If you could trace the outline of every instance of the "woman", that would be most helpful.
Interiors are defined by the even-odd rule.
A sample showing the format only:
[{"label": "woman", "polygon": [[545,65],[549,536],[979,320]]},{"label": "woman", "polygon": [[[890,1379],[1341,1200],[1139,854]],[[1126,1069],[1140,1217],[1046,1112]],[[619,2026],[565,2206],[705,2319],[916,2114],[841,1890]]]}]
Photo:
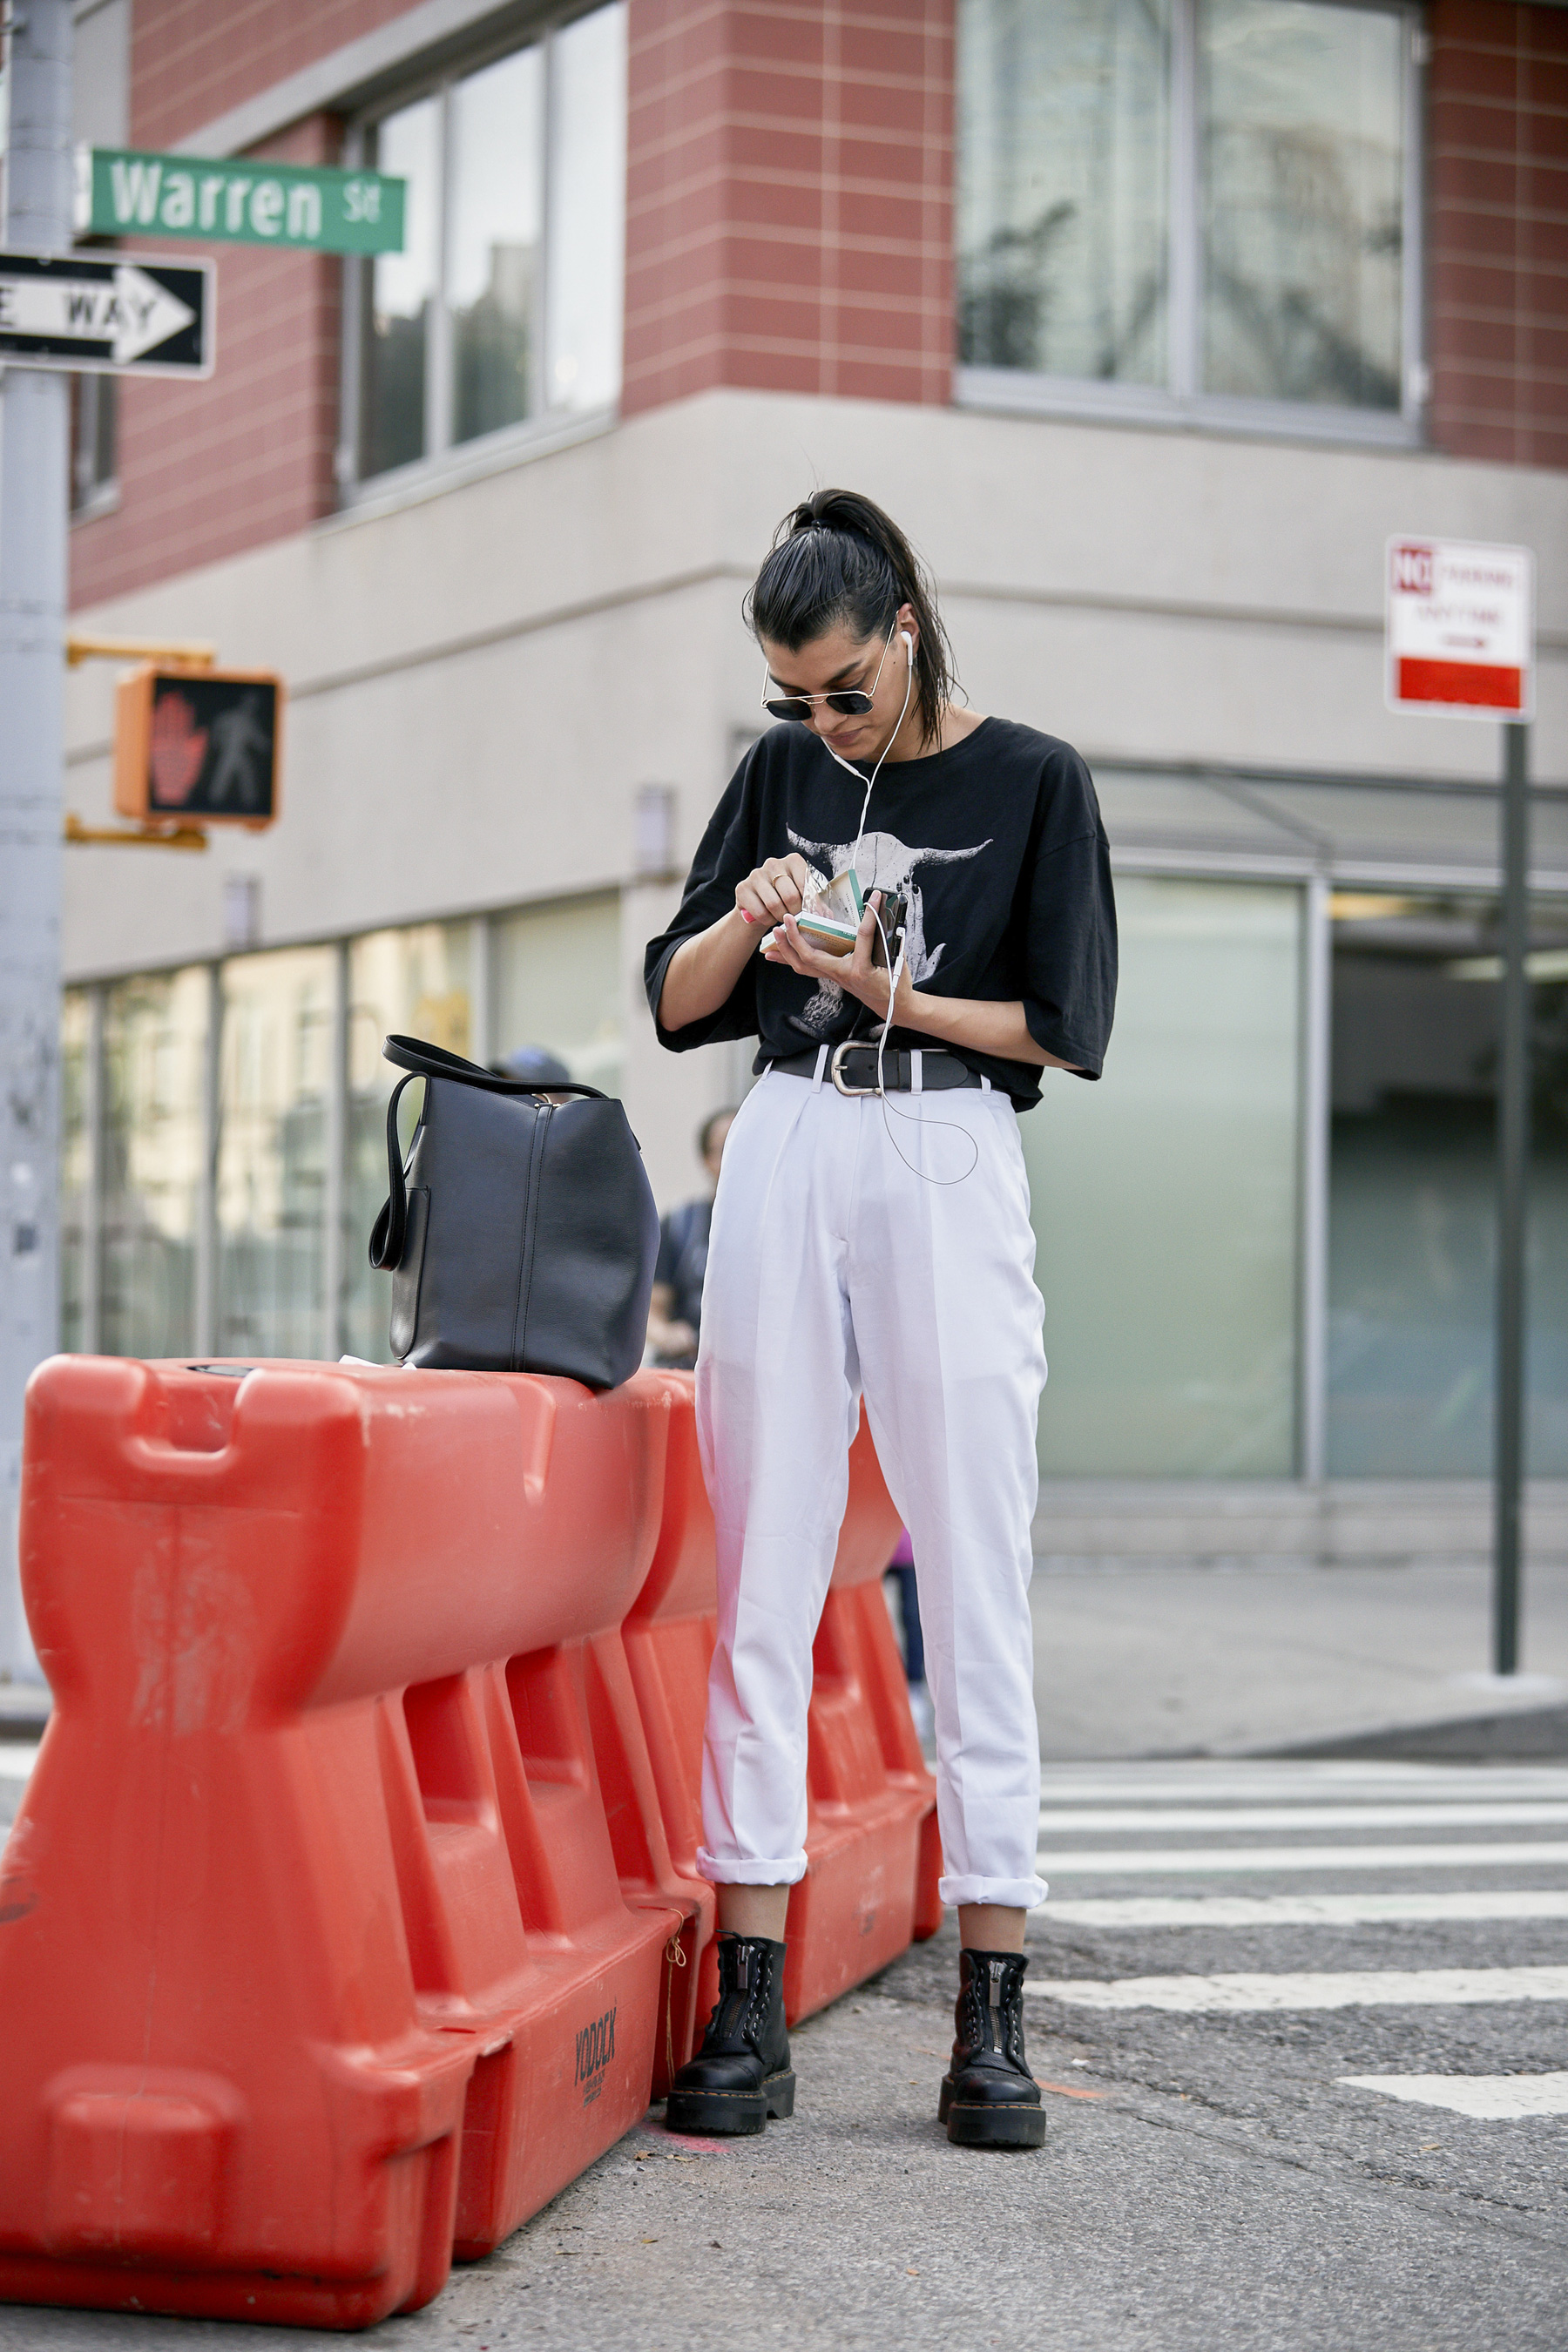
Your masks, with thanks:
[{"label": "woman", "polygon": [[[1039,1773],[1029,1609],[1036,1423],[1046,1370],[1017,1110],[1038,1102],[1044,1068],[1099,1077],[1115,994],[1115,926],[1107,848],[1087,767],[1065,742],[953,705],[951,655],[929,582],[898,526],[865,497],[824,490],[787,517],[749,595],[746,615],[766,661],[763,705],[776,719],[738,768],[705,833],[672,928],[647,949],[647,984],[661,1042],[675,1050],[756,1034],[761,1077],[731,1129],[713,1218],[697,1375],[699,1434],[718,1535],[719,1615],[704,1742],[702,1869],[718,1887],[721,1996],[699,2054],[677,2076],[667,2119],[681,2130],[753,2132],[794,2106],[781,1984],[789,1887],[805,1874],[806,1729],[814,1643],[847,1497],[847,1459],[862,1393],[881,1464],[913,1543],[935,1720],[943,1900],[959,1907],[962,1948],[955,2048],[938,2107],[953,2142],[1038,2147],[1045,2117],[1023,2051],[1024,1916],[1046,1894],[1036,1873]],[[798,917],[864,901],[850,954],[833,954]]]}]

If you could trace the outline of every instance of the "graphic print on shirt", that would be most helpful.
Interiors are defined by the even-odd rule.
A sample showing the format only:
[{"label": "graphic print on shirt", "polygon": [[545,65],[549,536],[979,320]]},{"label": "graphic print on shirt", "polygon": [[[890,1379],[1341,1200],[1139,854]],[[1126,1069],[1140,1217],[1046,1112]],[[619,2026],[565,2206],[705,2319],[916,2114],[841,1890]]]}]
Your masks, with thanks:
[{"label": "graphic print on shirt", "polygon": [[[904,888],[907,898],[905,954],[911,981],[917,987],[936,971],[947,942],[928,950],[924,933],[922,893],[912,878],[916,867],[954,865],[973,859],[992,845],[989,838],[969,848],[952,850],[908,846],[891,833],[872,832],[861,836],[856,867],[865,896],[878,889],[889,896]],[[837,982],[822,982],[795,1024],[816,1035],[826,1035],[839,1023],[846,993]],[[819,873],[825,885],[846,866],[858,849],[855,841],[835,844],[809,840],[789,828],[790,842]]]}]

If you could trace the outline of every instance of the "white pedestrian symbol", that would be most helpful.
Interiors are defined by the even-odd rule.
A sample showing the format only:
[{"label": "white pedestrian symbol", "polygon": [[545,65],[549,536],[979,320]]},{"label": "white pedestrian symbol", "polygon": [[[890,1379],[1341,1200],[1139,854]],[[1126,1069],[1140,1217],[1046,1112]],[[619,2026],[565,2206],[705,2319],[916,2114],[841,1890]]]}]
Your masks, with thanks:
[{"label": "white pedestrian symbol", "polygon": [[226,801],[232,796],[241,808],[263,807],[262,782],[270,748],[269,734],[258,715],[260,697],[249,692],[234,707],[222,710],[211,722],[210,730],[215,749],[215,763],[207,796],[213,805]]}]

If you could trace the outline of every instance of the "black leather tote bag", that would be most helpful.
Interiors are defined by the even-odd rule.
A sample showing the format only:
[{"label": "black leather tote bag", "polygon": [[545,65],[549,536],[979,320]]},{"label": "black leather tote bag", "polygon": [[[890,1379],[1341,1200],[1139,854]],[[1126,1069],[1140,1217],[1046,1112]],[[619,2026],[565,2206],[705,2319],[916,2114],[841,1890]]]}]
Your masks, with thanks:
[{"label": "black leather tote bag", "polygon": [[[600,1390],[620,1384],[641,1365],[659,1226],[653,1195],[622,1104],[586,1086],[552,1087],[580,1098],[561,1104],[428,1044],[394,1034],[384,1041],[384,1056],[408,1073],[395,1088],[387,1110],[389,1195],[370,1237],[370,1264],[393,1275],[389,1337],[393,1356],[415,1367],[557,1373]],[[397,1102],[415,1075],[425,1078],[425,1100],[405,1167],[397,1143]]]}]

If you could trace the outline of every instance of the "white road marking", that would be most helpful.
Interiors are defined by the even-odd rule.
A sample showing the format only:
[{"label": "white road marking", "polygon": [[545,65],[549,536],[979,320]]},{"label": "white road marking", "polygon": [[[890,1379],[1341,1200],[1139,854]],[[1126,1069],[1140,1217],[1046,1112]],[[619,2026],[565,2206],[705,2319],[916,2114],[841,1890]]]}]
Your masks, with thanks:
[{"label": "white road marking", "polygon": [[1047,1764],[1043,1770],[1043,1805],[1047,1808],[1068,1803],[1221,1803],[1249,1800],[1280,1802],[1295,1798],[1351,1801],[1367,1798],[1435,1799],[1527,1797],[1542,1800],[1568,1798],[1568,1772],[1560,1767],[1427,1765],[1278,1767],[1269,1771],[1236,1774],[1224,1766],[1195,1764],[1160,1780],[1120,1776],[1104,1769],[1083,1773]]},{"label": "white road marking", "polygon": [[1147,1976],[1116,1980],[1042,1979],[1026,1983],[1026,1990],[1036,1998],[1106,2011],[1148,2009],[1181,2013],[1317,2011],[1374,2005],[1441,2005],[1568,2000],[1568,1967],[1535,1967]]},{"label": "white road marking", "polygon": [[1500,1842],[1494,1843],[1437,1843],[1390,1845],[1209,1847],[1181,1849],[1147,1848],[1037,1853],[1037,1867],[1044,1876],[1061,1878],[1088,1875],[1148,1876],[1171,1874],[1250,1873],[1429,1868],[1443,1869],[1568,1864],[1568,1841]]},{"label": "white road marking", "polygon": [[1481,1802],[1250,1807],[1214,1805],[1157,1812],[1142,1806],[1121,1809],[1040,1809],[1040,1829],[1053,1834],[1247,1830],[1441,1827],[1495,1825],[1561,1824],[1568,1822],[1568,1801]]},{"label": "white road marking", "polygon": [[1558,2071],[1531,2075],[1463,2076],[1417,2075],[1401,2077],[1372,2075],[1336,2078],[1342,2084],[1373,2091],[1395,2099],[1444,2108],[1470,2118],[1490,2120],[1515,2119],[1568,2114],[1568,2072]]},{"label": "white road marking", "polygon": [[1197,1926],[1225,1927],[1568,1918],[1568,1890],[1500,1890],[1489,1893],[1466,1890],[1442,1894],[1218,1895],[1092,1898],[1050,1902],[1039,1916],[1047,1929],[1054,1921],[1112,1929]]},{"label": "white road marking", "polygon": [[0,1779],[26,1780],[38,1756],[38,1743],[0,1741]]}]

